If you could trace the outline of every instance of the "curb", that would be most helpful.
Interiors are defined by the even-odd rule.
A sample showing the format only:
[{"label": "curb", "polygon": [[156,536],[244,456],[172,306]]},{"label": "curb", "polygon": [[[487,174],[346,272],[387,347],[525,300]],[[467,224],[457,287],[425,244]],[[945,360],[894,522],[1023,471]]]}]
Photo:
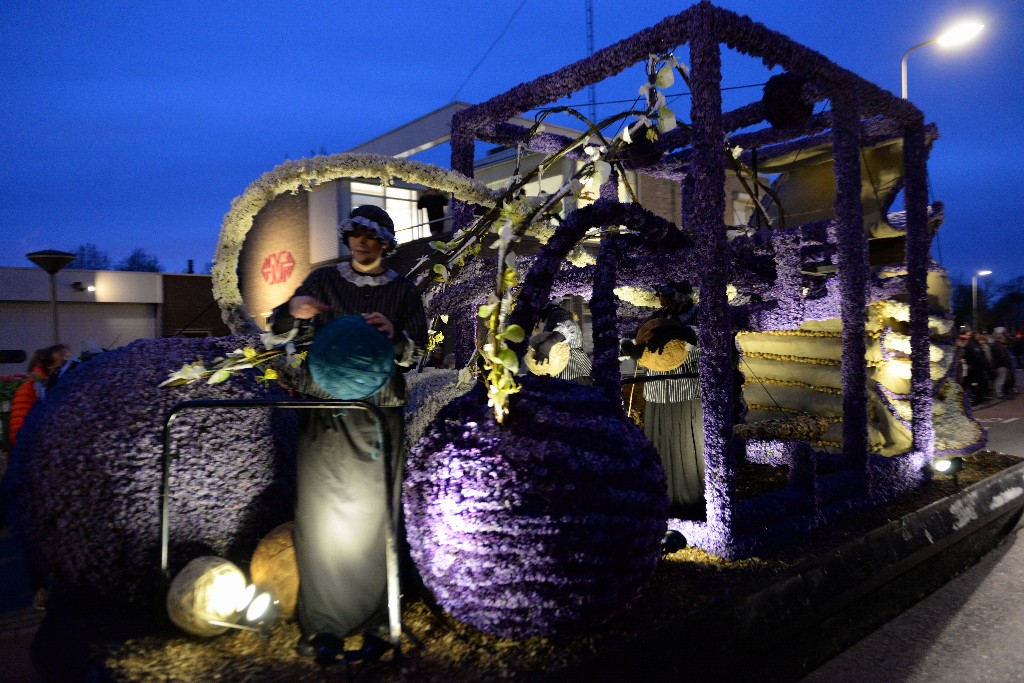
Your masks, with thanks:
[{"label": "curb", "polygon": [[657,627],[591,659],[548,675],[547,681],[627,680],[641,676],[643,681],[738,681],[783,682],[795,681],[964,571],[1020,527],[1024,508],[1024,462],[881,527],[832,552],[806,560],[758,590],[686,615],[675,623]]}]

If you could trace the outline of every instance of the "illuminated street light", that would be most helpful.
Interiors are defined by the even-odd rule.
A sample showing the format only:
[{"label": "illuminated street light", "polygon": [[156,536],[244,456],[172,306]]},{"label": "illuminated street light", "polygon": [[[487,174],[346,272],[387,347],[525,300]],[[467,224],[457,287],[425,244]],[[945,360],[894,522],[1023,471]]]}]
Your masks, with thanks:
[{"label": "illuminated street light", "polygon": [[972,275],[972,328],[976,333],[977,329],[978,309],[977,284],[979,276],[987,276],[992,274],[992,270],[979,270],[976,274]]},{"label": "illuminated street light", "polygon": [[921,47],[934,43],[944,46],[954,46],[966,42],[975,36],[983,29],[985,25],[975,22],[966,22],[953,27],[936,37],[913,46],[904,53],[901,62],[901,71],[902,99],[907,99],[907,62],[910,52]]}]

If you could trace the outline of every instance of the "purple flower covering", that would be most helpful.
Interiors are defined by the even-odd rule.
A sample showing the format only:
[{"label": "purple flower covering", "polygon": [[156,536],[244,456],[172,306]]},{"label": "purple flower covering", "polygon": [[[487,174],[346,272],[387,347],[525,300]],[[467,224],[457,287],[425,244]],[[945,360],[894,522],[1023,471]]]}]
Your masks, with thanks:
[{"label": "purple flower covering", "polygon": [[867,241],[864,231],[863,208],[861,201],[861,188],[859,102],[845,94],[835,94],[833,101],[833,147],[835,160],[836,192],[834,203],[838,226],[838,277],[841,297],[842,335],[843,442],[849,469],[863,474],[866,487],[868,444],[867,421],[866,366],[864,360],[866,350],[865,335],[867,295],[866,279],[869,273]]},{"label": "purple flower covering", "polygon": [[906,237],[907,287],[910,309],[911,363],[912,368],[911,387],[912,428],[914,448],[923,465],[933,460],[935,436],[932,420],[932,403],[933,389],[930,374],[927,278],[931,240],[928,231],[928,206],[926,174],[927,151],[923,120],[908,126],[904,140],[904,164],[906,171],[906,196],[907,214]]},{"label": "purple flower covering", "polygon": [[504,637],[552,635],[594,627],[627,607],[654,573],[665,528],[666,484],[658,455],[643,433],[622,414],[621,405],[594,388],[554,378],[523,376],[521,392],[513,395],[504,425],[497,426],[481,386],[443,408],[409,456],[404,502],[412,555],[424,581],[439,603],[456,618],[485,632]]},{"label": "purple flower covering", "polygon": [[728,544],[733,534],[735,507],[735,451],[732,437],[733,415],[734,336],[727,313],[726,270],[712,265],[724,263],[727,245],[723,218],[725,206],[721,82],[721,61],[719,41],[719,17],[709,4],[703,3],[694,7],[694,17],[690,27],[691,86],[693,91],[691,118],[693,122],[694,216],[699,262],[706,265],[700,270],[698,280],[701,296],[699,309],[700,383],[704,421],[705,495],[707,502],[707,527],[718,539],[718,544]]},{"label": "purple flower covering", "polygon": [[[76,605],[106,603],[138,605],[154,598],[160,586],[159,560],[162,430],[167,412],[180,401],[196,399],[242,399],[268,396],[249,374],[217,385],[193,384],[178,388],[157,388],[170,372],[200,357],[207,361],[254,342],[253,338],[229,338],[141,340],[97,356],[66,374],[59,385],[30,412],[13,453],[10,480],[16,525],[30,552],[48,572],[56,593],[72,595]],[[170,568],[174,573],[198,555],[213,554],[246,563],[257,540],[275,525],[292,518],[294,501],[294,420],[266,409],[192,411],[182,413],[172,428],[177,459],[172,462],[170,487]]]},{"label": "purple flower covering", "polygon": [[[928,146],[938,135],[916,107],[771,29],[704,1],[592,56],[463,111],[453,119],[453,168],[470,174],[475,139],[549,152],[564,142],[544,134],[528,140],[527,130],[506,123],[510,118],[565,97],[647,58],[690,43],[691,127],[665,133],[643,157],[624,155],[626,168],[681,182],[683,204],[681,219],[688,233],[696,236],[696,247],[665,245],[646,232],[618,237],[603,255],[613,261],[582,270],[561,265],[566,253],[582,237],[581,226],[617,224],[596,213],[629,212],[604,203],[613,197],[602,187],[602,201],[572,213],[532,265],[510,320],[528,327],[549,295],[571,293],[586,296],[607,290],[610,284],[640,286],[688,279],[700,287],[701,396],[704,401],[707,522],[679,522],[691,543],[730,557],[748,551],[783,528],[793,529],[905,491],[922,481],[934,450],[926,278],[930,267],[928,229],[941,221],[941,205],[928,207],[925,174]],[[738,508],[735,498],[736,456],[731,423],[743,410],[734,405],[735,330],[792,330],[806,320],[824,320],[842,317],[842,377],[844,416],[844,452],[827,475],[816,474],[813,462],[822,460],[800,444],[790,459],[800,467],[789,492]],[[728,144],[745,148],[738,161],[748,164],[754,147],[762,160],[832,143],[836,181],[835,220],[771,230],[727,242],[723,222],[724,138],[731,133]],[[913,452],[887,459],[870,455],[867,436],[866,304],[887,298],[909,301],[912,369]],[[906,230],[906,275],[880,278],[870,270],[861,199],[860,149],[903,136],[907,212],[889,217],[893,228]],[[810,117],[800,128],[747,130],[765,119],[765,103],[756,101],[731,112],[722,112],[720,44],[760,59],[768,67],[780,66],[803,80],[799,93],[805,103],[830,99],[831,110]],[[771,531],[757,532],[757,518],[768,509],[775,520],[794,515]],[[594,335],[611,329],[603,320],[616,312],[597,302]],[[735,285],[745,301],[731,307],[726,300],[726,282]],[[616,331],[627,329],[630,307],[619,305]],[[807,265],[835,266],[835,275],[814,276]],[[595,340],[595,377],[606,372]],[[887,209],[901,186],[879,199]],[[453,297],[439,305],[455,306]]]}]

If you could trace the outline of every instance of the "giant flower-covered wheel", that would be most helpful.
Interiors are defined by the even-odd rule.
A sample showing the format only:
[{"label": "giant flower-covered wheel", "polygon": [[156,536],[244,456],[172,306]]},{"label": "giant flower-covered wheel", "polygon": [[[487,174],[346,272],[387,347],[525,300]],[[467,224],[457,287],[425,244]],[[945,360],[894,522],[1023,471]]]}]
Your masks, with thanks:
[{"label": "giant flower-covered wheel", "polygon": [[404,498],[411,552],[425,584],[443,608],[459,620],[493,635],[516,638],[571,632],[601,624],[630,605],[654,573],[665,526],[666,496],[664,478],[657,452],[641,432],[624,416],[620,405],[598,389],[554,378],[523,376],[521,390],[511,397],[508,416],[499,426],[480,386],[442,409],[410,455]]},{"label": "giant flower-covered wheel", "polygon": [[[259,385],[252,375],[217,384],[199,382],[174,389],[158,387],[171,370],[198,358],[209,360],[253,343],[252,337],[140,340],[100,355],[67,372],[56,387],[31,411],[19,436],[4,485],[10,487],[13,520],[32,564],[46,574],[56,598],[65,596],[76,606],[144,606],[160,593],[160,511],[162,428],[169,410],[180,401],[196,399],[253,399],[275,395],[274,389]],[[169,474],[170,571],[174,573],[196,555],[218,555],[241,561],[249,556],[259,536],[291,517],[294,503],[294,417],[264,409],[184,411],[171,430],[175,457]]]}]

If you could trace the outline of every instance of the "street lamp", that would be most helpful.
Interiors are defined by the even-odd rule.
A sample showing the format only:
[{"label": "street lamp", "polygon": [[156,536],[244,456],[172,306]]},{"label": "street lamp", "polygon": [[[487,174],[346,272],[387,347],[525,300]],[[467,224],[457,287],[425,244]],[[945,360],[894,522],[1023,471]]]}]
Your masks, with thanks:
[{"label": "street lamp", "polygon": [[50,290],[53,344],[60,344],[59,337],[58,317],[57,310],[55,274],[76,259],[76,254],[54,250],[45,250],[29,253],[26,257],[49,274],[50,278]]},{"label": "street lamp", "polygon": [[971,39],[983,29],[985,25],[975,22],[966,22],[952,27],[940,35],[936,37],[913,46],[904,53],[901,62],[901,69],[902,99],[907,99],[907,62],[910,52],[921,47],[934,43],[944,46],[952,46],[961,44]]},{"label": "street lamp", "polygon": [[992,274],[992,270],[979,270],[976,274],[972,275],[972,327],[973,331],[977,332],[978,306],[977,288],[978,276],[987,276]]}]

